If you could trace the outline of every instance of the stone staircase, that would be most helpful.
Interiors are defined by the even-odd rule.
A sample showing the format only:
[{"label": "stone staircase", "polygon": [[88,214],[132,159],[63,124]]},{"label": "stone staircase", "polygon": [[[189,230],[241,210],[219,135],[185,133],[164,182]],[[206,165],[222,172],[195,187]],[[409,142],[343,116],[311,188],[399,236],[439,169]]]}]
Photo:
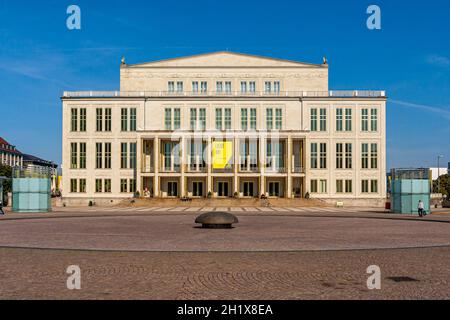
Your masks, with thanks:
[{"label": "stone staircase", "polygon": [[136,199],[124,200],[118,205],[128,207],[132,206],[139,207],[162,207],[160,208],[169,207],[268,207],[266,206],[275,207],[330,207],[330,205],[320,200],[314,199],[274,199],[262,200],[254,198],[255,199],[236,199],[232,198],[226,199],[193,199],[189,202],[184,202],[179,199],[165,199],[157,198],[143,199]]}]

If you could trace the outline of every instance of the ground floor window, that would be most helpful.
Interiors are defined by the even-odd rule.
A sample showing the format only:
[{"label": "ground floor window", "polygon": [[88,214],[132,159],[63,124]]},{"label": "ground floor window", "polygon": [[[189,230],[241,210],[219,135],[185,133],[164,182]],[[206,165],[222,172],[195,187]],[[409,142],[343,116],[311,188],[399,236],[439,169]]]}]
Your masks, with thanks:
[{"label": "ground floor window", "polygon": [[176,182],[168,182],[168,196],[171,197],[177,197],[178,195],[178,183]]},{"label": "ground floor window", "polygon": [[96,184],[95,191],[97,193],[101,193],[103,192],[103,188],[102,181],[101,179],[96,179],[96,182],[95,186]]},{"label": "ground floor window", "polygon": [[227,182],[218,182],[218,196],[221,197],[229,197],[229,183]]},{"label": "ground floor window", "polygon": [[243,193],[244,197],[253,197],[254,193],[254,183],[252,182],[244,182],[243,185],[244,188]]},{"label": "ground floor window", "polygon": [[120,186],[120,192],[123,193],[127,193],[128,191],[128,183],[127,179],[121,179]]},{"label": "ground floor window", "polygon": [[316,193],[323,194],[327,193],[327,180],[311,180],[311,193]]},{"label": "ground floor window", "polygon": [[71,188],[70,186],[71,193],[75,193],[78,192],[78,186],[77,188],[78,181],[75,179],[71,179]]},{"label": "ground floor window", "polygon": [[203,182],[193,182],[193,196],[196,197],[203,197]]},{"label": "ground floor window", "polygon": [[270,182],[269,185],[269,196],[272,197],[280,197],[280,183],[278,182]]},{"label": "ground floor window", "polygon": [[79,192],[82,193],[86,193],[86,179],[80,179],[79,182]]}]

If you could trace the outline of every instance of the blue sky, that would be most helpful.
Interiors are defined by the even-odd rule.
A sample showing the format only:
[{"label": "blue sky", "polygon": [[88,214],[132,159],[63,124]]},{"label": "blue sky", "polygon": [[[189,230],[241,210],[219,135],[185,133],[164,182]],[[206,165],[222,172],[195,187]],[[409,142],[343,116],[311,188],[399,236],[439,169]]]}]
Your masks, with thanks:
[{"label": "blue sky", "polygon": [[[446,0],[414,1],[409,3],[400,0],[378,1],[351,0],[335,1],[292,1],[238,0],[219,1],[207,0],[185,1],[96,1],[64,0],[46,1],[0,0],[0,134],[21,150],[59,163],[61,159],[61,108],[60,97],[63,91],[92,90],[119,90],[119,60],[124,54],[129,64],[220,50],[227,50],[318,63],[327,55],[330,65],[330,89],[385,89],[390,97],[388,105],[388,167],[436,166],[437,154],[444,154],[445,162],[450,161],[450,2]],[[373,3],[379,5],[382,12],[382,31],[371,31],[366,28],[366,8]],[[70,32],[66,27],[66,8],[72,4],[80,5],[82,15],[82,30]]]}]

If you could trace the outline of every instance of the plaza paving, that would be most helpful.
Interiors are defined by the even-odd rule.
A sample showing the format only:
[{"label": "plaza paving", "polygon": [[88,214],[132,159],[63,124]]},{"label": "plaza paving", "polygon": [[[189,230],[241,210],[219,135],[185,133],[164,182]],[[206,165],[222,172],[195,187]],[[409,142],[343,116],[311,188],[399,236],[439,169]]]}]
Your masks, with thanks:
[{"label": "plaza paving", "polygon": [[[241,222],[233,230],[202,230],[192,222],[201,211],[186,211],[98,211],[92,212],[67,210],[45,215],[25,215],[9,214],[0,220],[0,299],[278,299],[413,299],[450,298],[450,216],[432,216],[422,219],[410,216],[396,216],[377,213],[341,211],[328,212],[310,211],[243,211],[237,214]],[[82,272],[82,290],[74,292],[66,289],[66,268],[70,265],[80,265]],[[369,265],[379,265],[382,271],[382,291],[368,291],[366,270]]]}]

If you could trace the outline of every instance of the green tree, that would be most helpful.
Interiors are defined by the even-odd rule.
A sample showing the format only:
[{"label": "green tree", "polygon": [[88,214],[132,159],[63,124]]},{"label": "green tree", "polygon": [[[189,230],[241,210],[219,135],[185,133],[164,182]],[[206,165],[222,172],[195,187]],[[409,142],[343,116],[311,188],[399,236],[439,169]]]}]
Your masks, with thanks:
[{"label": "green tree", "polygon": [[[434,190],[438,190],[438,193],[442,193],[442,194],[447,196],[447,200],[449,198],[450,194],[450,176],[449,174],[441,176],[438,180],[435,180],[433,184],[433,188]],[[439,191],[438,189],[439,186]]]}]

